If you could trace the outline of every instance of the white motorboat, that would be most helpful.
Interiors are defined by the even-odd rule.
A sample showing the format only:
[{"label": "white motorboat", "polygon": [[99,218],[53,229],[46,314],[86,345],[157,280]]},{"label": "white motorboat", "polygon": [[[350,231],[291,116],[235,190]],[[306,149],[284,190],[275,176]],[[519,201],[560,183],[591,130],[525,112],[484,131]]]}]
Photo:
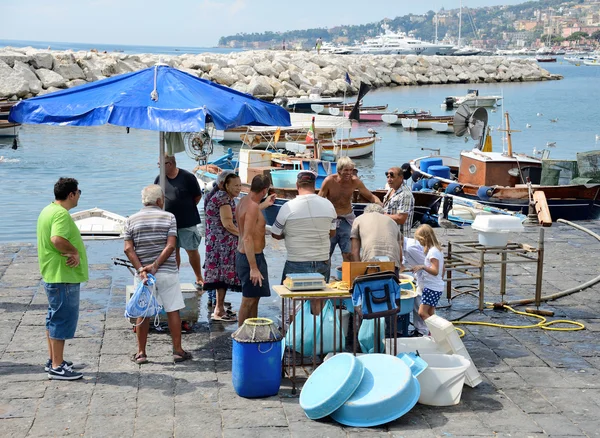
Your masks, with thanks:
[{"label": "white motorboat", "polygon": [[450,110],[464,104],[474,107],[494,107],[502,98],[502,96],[495,95],[487,96],[480,96],[478,90],[474,89],[470,89],[465,96],[452,96],[446,97],[444,102],[441,105],[441,107]]},{"label": "white motorboat", "polygon": [[105,240],[122,238],[126,217],[95,207],[95,208],[80,211],[72,213],[71,216],[79,229],[84,240]]},{"label": "white motorboat", "polygon": [[455,50],[451,44],[436,44],[422,41],[412,37],[403,32],[396,33],[391,31],[386,23],[385,24],[381,26],[384,30],[384,34],[371,38],[365,40],[355,53],[360,54],[369,54],[420,55],[449,55]]}]

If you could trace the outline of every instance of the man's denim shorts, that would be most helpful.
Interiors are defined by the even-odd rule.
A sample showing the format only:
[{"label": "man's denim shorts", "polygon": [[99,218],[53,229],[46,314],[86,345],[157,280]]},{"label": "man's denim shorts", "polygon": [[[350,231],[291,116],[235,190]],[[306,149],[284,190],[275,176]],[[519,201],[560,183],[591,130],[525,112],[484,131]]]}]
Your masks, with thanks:
[{"label": "man's denim shorts", "polygon": [[186,250],[197,250],[201,242],[202,238],[197,226],[195,224],[194,226],[185,228],[178,229],[177,242],[177,247],[182,248]]},{"label": "man's denim shorts", "polygon": [[336,245],[339,245],[342,254],[347,254],[351,253],[351,231],[352,227],[345,219],[337,217],[338,223],[336,231],[336,235],[330,239],[330,256],[332,255],[335,249]]},{"label": "man's denim shorts", "polygon": [[43,283],[48,300],[48,313],[46,317],[46,328],[51,339],[62,340],[70,339],[74,338],[75,333],[78,321],[80,297],[80,283]]},{"label": "man's denim shorts", "polygon": [[281,281],[282,285],[288,273],[289,274],[294,273],[320,273],[325,277],[325,281],[329,283],[330,273],[330,261],[328,260],[326,261],[306,261],[302,262],[286,261],[285,263]]}]

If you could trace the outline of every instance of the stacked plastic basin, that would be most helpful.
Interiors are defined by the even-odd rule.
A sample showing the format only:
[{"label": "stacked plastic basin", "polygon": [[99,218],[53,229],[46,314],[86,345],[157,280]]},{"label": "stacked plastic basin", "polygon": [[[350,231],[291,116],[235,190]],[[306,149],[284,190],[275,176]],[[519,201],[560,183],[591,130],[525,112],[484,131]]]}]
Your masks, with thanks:
[{"label": "stacked plastic basin", "polygon": [[371,427],[387,423],[400,417],[412,409],[420,397],[420,384],[416,377],[426,368],[426,363],[415,355],[403,355],[399,357],[383,354],[372,354],[356,357],[348,353],[342,353],[334,356],[325,362],[313,372],[303,387],[300,397],[300,404],[309,419],[320,419],[329,415],[341,424],[357,427]]},{"label": "stacked plastic basin", "polygon": [[429,165],[427,174],[428,173],[434,177],[444,178],[445,179],[449,179],[451,178],[451,174],[450,169],[448,166],[438,165]]}]

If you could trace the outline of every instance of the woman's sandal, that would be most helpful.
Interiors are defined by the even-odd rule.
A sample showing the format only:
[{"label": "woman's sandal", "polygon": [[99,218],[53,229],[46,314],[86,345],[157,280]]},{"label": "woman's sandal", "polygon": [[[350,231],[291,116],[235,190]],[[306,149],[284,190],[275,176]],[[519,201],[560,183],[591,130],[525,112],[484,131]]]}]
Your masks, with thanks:
[{"label": "woman's sandal", "polygon": [[211,316],[211,320],[213,321],[224,322],[237,322],[237,317],[230,314],[226,312],[224,315],[220,316],[215,315],[214,312]]},{"label": "woman's sandal", "polygon": [[135,353],[132,357],[132,361],[139,365],[148,363],[147,355],[142,353],[143,354]]},{"label": "woman's sandal", "polygon": [[173,352],[173,361],[176,363],[185,362],[183,361],[191,360],[192,358],[192,354],[186,351],[183,351],[180,353]]}]

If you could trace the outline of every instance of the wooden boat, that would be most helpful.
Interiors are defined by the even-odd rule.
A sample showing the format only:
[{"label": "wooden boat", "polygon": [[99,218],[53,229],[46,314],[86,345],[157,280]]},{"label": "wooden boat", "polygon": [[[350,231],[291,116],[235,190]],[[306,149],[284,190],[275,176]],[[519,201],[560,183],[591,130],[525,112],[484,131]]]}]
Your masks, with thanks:
[{"label": "wooden boat", "polygon": [[0,100],[0,137],[17,137],[21,125],[16,123],[9,122],[8,119],[9,112],[13,105],[18,102],[5,100]]},{"label": "wooden boat", "polygon": [[431,129],[436,132],[441,133],[453,133],[454,131],[453,125],[453,121],[450,121],[446,122],[437,122],[431,123]]},{"label": "wooden boat", "polygon": [[79,229],[84,240],[105,240],[122,238],[126,219],[125,217],[99,208],[94,208],[72,213],[71,216]]},{"label": "wooden boat", "polygon": [[[568,220],[600,219],[600,185],[593,175],[600,175],[598,154],[578,155],[582,162],[579,166],[580,173],[585,165],[585,178],[575,178],[572,169],[577,167],[577,163],[562,161],[557,165],[558,160],[541,159],[523,154],[515,154],[512,150],[510,124],[506,113],[507,138],[508,150],[506,154],[495,152],[483,152],[476,149],[462,152],[459,159],[441,156],[422,157],[409,162],[414,173],[418,171],[424,178],[421,184],[455,195],[476,201],[484,205],[527,214],[531,200],[536,192],[544,193],[553,221],[562,218]],[[555,177],[557,185],[541,184],[543,176]],[[447,168],[429,170],[429,165],[436,161]],[[440,176],[439,172],[445,173],[449,169],[449,176]],[[559,179],[564,172],[563,181]],[[567,183],[562,185],[557,184],[561,182]]]},{"label": "wooden boat", "polygon": [[[346,111],[350,112],[354,108],[355,103],[349,103],[345,104],[331,104],[325,105],[313,104],[311,107],[314,112],[320,114],[327,114],[335,116],[342,114]],[[386,105],[365,106],[361,105],[360,107],[362,111],[386,111],[388,107],[387,103]]]},{"label": "wooden boat", "polygon": [[[376,138],[374,135],[369,137],[361,137],[338,140],[318,140],[318,146],[323,151],[332,153],[335,157],[346,156],[353,158],[365,157],[372,154],[375,146]],[[308,144],[307,146],[309,151],[314,151],[314,145]]]}]

